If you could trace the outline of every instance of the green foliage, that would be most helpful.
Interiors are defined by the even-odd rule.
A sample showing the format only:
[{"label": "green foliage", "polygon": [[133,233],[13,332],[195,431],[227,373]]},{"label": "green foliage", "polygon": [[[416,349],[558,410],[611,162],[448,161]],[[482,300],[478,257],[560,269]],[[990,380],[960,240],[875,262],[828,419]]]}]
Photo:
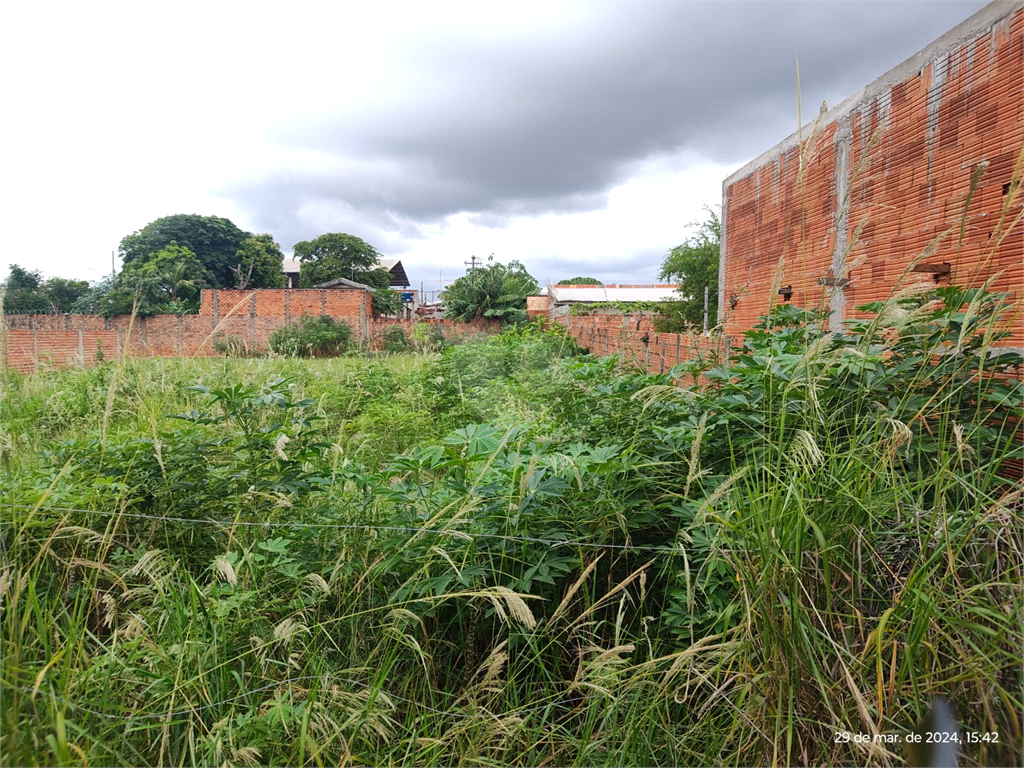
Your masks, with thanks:
[{"label": "green foliage", "polygon": [[407,351],[411,346],[405,332],[401,326],[397,325],[392,325],[385,328],[380,334],[381,342],[381,349],[386,352],[394,353]]},{"label": "green foliage", "polygon": [[340,355],[348,350],[352,341],[352,331],[349,325],[344,321],[325,316],[319,317],[307,316],[302,318],[300,325],[289,324],[273,332],[268,341],[271,351],[283,355],[295,357],[326,357]]},{"label": "green foliage", "polygon": [[450,284],[442,294],[444,317],[464,321],[483,318],[499,319],[504,325],[526,322],[526,297],[538,293],[539,287],[536,281],[519,261],[512,261],[507,264],[491,263],[485,267],[474,268]]},{"label": "green foliage", "polygon": [[[825,332],[822,315],[783,304],[747,335],[728,368],[705,368],[702,388],[677,387],[679,369],[657,377],[581,354],[563,328],[522,324],[479,343],[448,347],[438,355],[390,355],[367,359],[130,360],[121,365],[11,379],[2,413],[4,537],[2,640],[4,764],[344,764],[519,764],[524,765],[889,764],[889,757],[835,741],[835,731],[905,732],[938,692],[963,702],[985,691],[987,706],[960,709],[964,730],[1013,734],[1022,712],[1019,646],[1024,575],[1019,484],[1005,474],[1022,452],[1018,436],[1024,387],[1011,374],[1022,356],[993,349],[1010,314],[1004,296],[957,288],[872,307],[840,337]],[[1021,764],[1021,743],[1006,738],[997,744],[965,746],[965,764]]]},{"label": "green foliage", "polygon": [[9,270],[9,274],[3,285],[3,311],[8,314],[63,314],[69,311],[73,304],[87,292],[89,287],[87,281],[79,281],[62,278],[52,278],[44,281],[39,272],[26,270],[16,264],[11,264]]},{"label": "green foliage", "polygon": [[287,279],[283,271],[284,253],[270,234],[260,234],[248,237],[242,243],[236,254],[237,263],[232,269],[235,278],[234,287],[239,289],[254,288],[286,288]]},{"label": "green foliage", "polygon": [[655,321],[658,332],[680,332],[702,327],[704,312],[704,288],[708,288],[708,309],[709,327],[717,324],[719,258],[721,227],[718,212],[706,207],[707,217],[703,222],[695,222],[690,226],[697,226],[696,233],[671,250],[663,260],[658,279],[680,283],[677,292],[681,295],[678,300],[664,303],[660,310],[662,317]]},{"label": "green foliage", "polygon": [[125,237],[121,242],[119,251],[125,270],[131,265],[143,265],[172,243],[187,249],[193,253],[204,270],[204,274],[188,274],[189,280],[207,280],[211,288],[229,288],[235,286],[235,276],[231,271],[238,263],[238,253],[245,241],[253,235],[240,229],[228,219],[212,216],[189,215],[179,214],[155,220],[136,232]]},{"label": "green foliage", "polygon": [[400,293],[386,286],[381,288],[376,288],[372,293],[371,301],[373,313],[378,316],[396,316],[400,314],[405,306]]},{"label": "green foliage", "polygon": [[603,285],[603,283],[597,279],[585,277],[575,277],[573,278],[560,280],[557,284],[560,285]]},{"label": "green foliage", "polygon": [[94,308],[95,312],[106,317],[131,314],[134,309],[140,317],[158,314],[184,314],[198,311],[200,285],[204,283],[209,274],[196,256],[189,249],[172,242],[143,261],[133,261],[105,286],[104,292],[87,297],[76,309]]},{"label": "green foliage", "polygon": [[377,265],[381,255],[375,248],[356,236],[343,233],[328,233],[309,241],[302,241],[294,245],[294,253],[301,261],[299,287],[307,288],[339,278],[349,279],[376,287],[385,287],[389,284],[386,279],[382,282],[378,273],[376,278],[369,275],[377,271],[388,273]]},{"label": "green foliage", "polygon": [[215,337],[213,346],[216,353],[227,357],[249,357],[253,355],[255,351],[250,348],[248,341],[235,335],[219,335]]}]

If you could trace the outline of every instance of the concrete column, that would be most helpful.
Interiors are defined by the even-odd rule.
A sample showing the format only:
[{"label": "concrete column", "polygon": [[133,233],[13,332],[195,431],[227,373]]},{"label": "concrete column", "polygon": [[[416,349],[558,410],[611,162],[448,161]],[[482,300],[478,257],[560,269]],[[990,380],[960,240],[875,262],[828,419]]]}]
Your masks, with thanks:
[{"label": "concrete column", "polygon": [[290,295],[291,291],[290,287],[285,288],[285,295],[284,314],[285,324],[290,324]]},{"label": "concrete column", "polygon": [[81,361],[82,368],[85,366],[85,357],[84,342],[83,333],[82,329],[78,329],[78,354]]},{"label": "concrete column", "polygon": [[256,337],[256,294],[254,290],[251,295],[250,308],[250,331],[249,346],[250,350],[255,349]]},{"label": "concrete column", "polygon": [[326,289],[320,289],[321,311],[321,316],[326,316]]},{"label": "concrete column", "polygon": [[177,336],[176,351],[180,354],[183,350],[183,316],[178,315],[177,320]]},{"label": "concrete column", "polygon": [[852,128],[849,115],[838,123],[834,140],[836,147],[835,183],[836,195],[835,234],[832,261],[832,274],[835,281],[830,298],[829,330],[834,333],[842,332],[845,317],[845,289],[842,281],[846,276],[846,255],[848,244],[848,216],[850,204],[848,197],[850,174],[850,153],[852,142]]},{"label": "concrete column", "polygon": [[148,352],[149,347],[148,344],[148,339],[146,317],[139,317],[140,325],[140,331],[142,348],[144,352]]},{"label": "concrete column", "polygon": [[[37,336],[38,332],[37,329],[33,328],[33,368],[34,372],[38,372],[39,368],[38,351],[38,340]],[[31,315],[30,317],[30,323],[31,321]]]}]

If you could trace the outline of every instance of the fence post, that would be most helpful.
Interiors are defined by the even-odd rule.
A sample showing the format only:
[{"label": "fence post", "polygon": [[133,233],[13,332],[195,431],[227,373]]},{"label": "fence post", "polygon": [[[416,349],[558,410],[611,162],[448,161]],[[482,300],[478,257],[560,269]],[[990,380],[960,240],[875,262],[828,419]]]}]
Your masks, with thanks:
[{"label": "fence post", "polygon": [[665,358],[666,344],[663,338],[661,341],[661,356],[660,373],[664,374],[665,366]]}]

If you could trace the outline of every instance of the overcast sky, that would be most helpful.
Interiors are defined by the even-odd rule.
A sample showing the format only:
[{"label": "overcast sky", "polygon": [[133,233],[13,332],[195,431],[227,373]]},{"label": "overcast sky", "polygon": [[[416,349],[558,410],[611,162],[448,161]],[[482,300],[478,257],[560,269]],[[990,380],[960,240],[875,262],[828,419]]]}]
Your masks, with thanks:
[{"label": "overcast sky", "polygon": [[815,115],[823,100],[834,106],[981,8],[984,2],[608,2],[542,3],[252,3],[6,4],[2,16],[5,260],[45,274],[94,280],[107,273],[120,239],[159,217],[182,212],[224,216],[250,232],[270,232],[289,254],[295,242],[327,232],[354,233],[404,264],[414,283],[458,276],[471,256],[521,260],[540,282],[582,274],[613,282],[653,282],[666,250],[683,240],[704,205],[719,203],[723,178],[797,129],[797,58],[805,121]]}]

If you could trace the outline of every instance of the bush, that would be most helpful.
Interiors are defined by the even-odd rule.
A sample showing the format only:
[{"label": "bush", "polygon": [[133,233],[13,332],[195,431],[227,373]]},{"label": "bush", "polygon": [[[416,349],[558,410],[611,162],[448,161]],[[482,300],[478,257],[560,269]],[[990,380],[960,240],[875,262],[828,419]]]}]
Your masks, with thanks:
[{"label": "bush", "polygon": [[427,323],[415,323],[412,329],[412,337],[411,341],[414,347],[419,351],[440,351],[450,344],[445,338],[441,330],[438,326]]},{"label": "bush", "polygon": [[272,351],[279,354],[296,357],[328,357],[343,354],[350,347],[352,339],[352,330],[347,323],[326,317],[304,317],[299,325],[288,325],[275,331],[269,339],[269,346]]},{"label": "bush", "polygon": [[398,325],[390,325],[385,328],[380,335],[381,343],[381,349],[386,352],[402,352],[410,349],[410,343],[402,327]]},{"label": "bush", "polygon": [[246,340],[235,335],[217,336],[214,341],[214,349],[217,354],[229,357],[249,357],[254,354]]}]

